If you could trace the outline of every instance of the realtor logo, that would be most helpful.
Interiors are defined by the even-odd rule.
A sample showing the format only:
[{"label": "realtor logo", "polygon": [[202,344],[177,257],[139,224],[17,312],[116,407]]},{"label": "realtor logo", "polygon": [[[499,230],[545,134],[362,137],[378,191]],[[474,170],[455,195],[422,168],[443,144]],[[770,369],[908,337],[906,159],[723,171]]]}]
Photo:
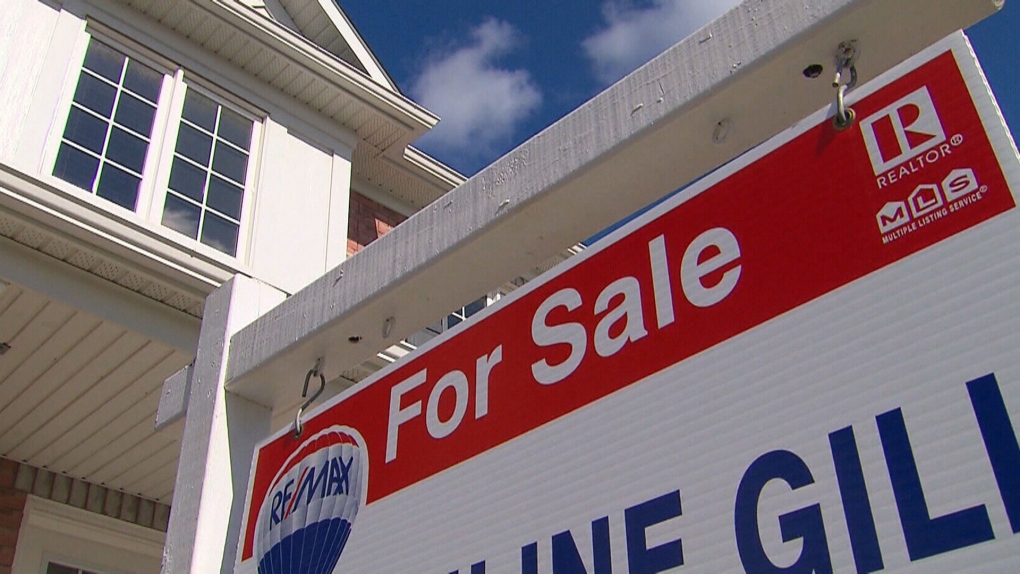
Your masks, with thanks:
[{"label": "realtor logo", "polygon": [[906,203],[901,201],[885,203],[885,205],[877,215],[877,219],[878,225],[882,234],[888,233],[904,225],[910,221],[910,217],[908,214]]},{"label": "realtor logo", "polygon": [[861,127],[868,154],[876,177],[901,164],[937,146],[946,140],[946,135],[927,87],[923,87],[861,121]]}]

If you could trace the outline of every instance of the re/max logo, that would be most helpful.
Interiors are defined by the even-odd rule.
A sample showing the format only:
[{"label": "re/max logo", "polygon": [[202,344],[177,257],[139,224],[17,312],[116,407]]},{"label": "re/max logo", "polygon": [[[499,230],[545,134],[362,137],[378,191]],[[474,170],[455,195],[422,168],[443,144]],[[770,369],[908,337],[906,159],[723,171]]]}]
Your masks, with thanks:
[{"label": "re/max logo", "polygon": [[[313,500],[338,495],[348,495],[351,489],[350,472],[355,458],[349,457],[346,462],[339,456],[324,460],[322,467],[308,466],[302,467],[298,479],[289,478],[273,495],[270,520],[270,530],[288,517],[302,504],[309,505]],[[295,485],[298,485],[296,493],[294,489]]]}]

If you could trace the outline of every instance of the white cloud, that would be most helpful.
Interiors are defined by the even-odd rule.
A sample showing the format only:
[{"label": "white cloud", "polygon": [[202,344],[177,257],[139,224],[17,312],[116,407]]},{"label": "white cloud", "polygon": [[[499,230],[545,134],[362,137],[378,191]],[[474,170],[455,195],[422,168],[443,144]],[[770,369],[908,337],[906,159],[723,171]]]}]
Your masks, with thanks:
[{"label": "white cloud", "polygon": [[591,62],[597,79],[606,84],[614,82],[736,5],[741,0],[653,0],[653,5],[646,8],[635,8],[618,0],[606,0],[603,4],[602,11],[606,27],[584,40],[583,49]]},{"label": "white cloud", "polygon": [[542,94],[528,71],[523,69],[507,69],[499,67],[498,60],[519,48],[521,40],[516,30],[506,22],[490,19],[472,29],[469,44],[440,54],[425,66],[420,75],[413,80],[409,92],[414,99],[441,117],[441,123],[419,141],[421,147],[438,154],[457,154],[475,158],[487,158],[509,143],[517,126],[541,106]]}]

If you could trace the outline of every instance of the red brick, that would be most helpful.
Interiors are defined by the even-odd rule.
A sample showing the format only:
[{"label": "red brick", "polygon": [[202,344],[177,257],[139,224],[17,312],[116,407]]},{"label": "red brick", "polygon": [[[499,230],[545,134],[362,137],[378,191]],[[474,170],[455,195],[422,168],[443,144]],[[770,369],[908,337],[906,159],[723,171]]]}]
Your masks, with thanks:
[{"label": "red brick", "polygon": [[11,488],[0,488],[0,510],[13,510],[19,512],[23,510],[27,499],[27,493]]},{"label": "red brick", "polygon": [[15,549],[12,547],[0,547],[0,566],[12,566],[14,558]]},{"label": "red brick", "polygon": [[10,566],[6,566],[0,565],[0,574],[12,574],[12,567]]},{"label": "red brick", "polygon": [[376,202],[358,194],[354,193],[351,197],[349,217],[348,237],[354,244],[348,243],[348,253],[352,254],[388,232],[406,218],[402,215]]},{"label": "red brick", "polygon": [[18,463],[5,459],[0,458],[0,487],[13,487],[14,485],[18,467]]},{"label": "red brick", "polygon": [[0,547],[12,547],[16,546],[19,532],[17,529],[0,527]]},{"label": "red brick", "polygon": [[5,528],[20,529],[20,527],[23,515],[21,512],[0,512],[0,527]]}]

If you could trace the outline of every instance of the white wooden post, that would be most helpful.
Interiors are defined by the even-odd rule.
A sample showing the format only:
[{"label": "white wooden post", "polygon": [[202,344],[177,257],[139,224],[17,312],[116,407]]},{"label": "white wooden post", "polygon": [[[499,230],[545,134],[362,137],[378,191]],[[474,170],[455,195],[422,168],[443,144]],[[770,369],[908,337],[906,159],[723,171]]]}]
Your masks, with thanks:
[{"label": "white wooden post", "polygon": [[193,373],[171,513],[163,559],[163,572],[167,574],[221,572],[233,569],[254,444],[269,434],[271,409],[225,391],[223,384],[230,336],[284,299],[283,293],[248,277],[236,276],[215,291],[207,298]]}]

